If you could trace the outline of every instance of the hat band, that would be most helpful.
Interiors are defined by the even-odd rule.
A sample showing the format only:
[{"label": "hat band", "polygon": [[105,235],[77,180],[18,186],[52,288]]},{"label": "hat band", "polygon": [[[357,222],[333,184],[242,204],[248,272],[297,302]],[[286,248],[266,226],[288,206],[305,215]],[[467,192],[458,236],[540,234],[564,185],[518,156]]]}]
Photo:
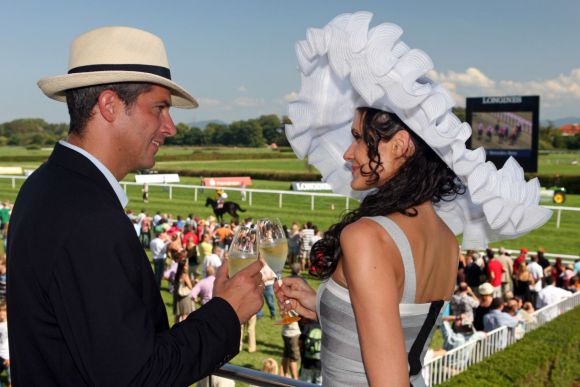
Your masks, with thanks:
[{"label": "hat band", "polygon": [[171,81],[171,74],[169,69],[165,67],[157,66],[153,65],[133,64],[101,64],[99,65],[89,65],[76,67],[69,70],[68,74],[91,72],[106,71],[132,71],[139,72],[148,73],[160,76],[165,78]]}]

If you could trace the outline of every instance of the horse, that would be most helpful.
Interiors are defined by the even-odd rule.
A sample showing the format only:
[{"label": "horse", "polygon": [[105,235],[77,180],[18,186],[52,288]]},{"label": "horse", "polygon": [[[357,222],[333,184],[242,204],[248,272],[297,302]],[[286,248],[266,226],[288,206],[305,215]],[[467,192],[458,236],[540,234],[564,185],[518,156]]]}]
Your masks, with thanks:
[{"label": "horse", "polygon": [[221,222],[223,221],[223,215],[227,213],[233,218],[237,220],[239,217],[237,211],[245,212],[246,210],[242,209],[238,204],[232,201],[228,201],[224,202],[222,207],[220,208],[217,207],[217,201],[214,200],[208,197],[205,205],[206,207],[211,205],[214,213],[218,221]]}]

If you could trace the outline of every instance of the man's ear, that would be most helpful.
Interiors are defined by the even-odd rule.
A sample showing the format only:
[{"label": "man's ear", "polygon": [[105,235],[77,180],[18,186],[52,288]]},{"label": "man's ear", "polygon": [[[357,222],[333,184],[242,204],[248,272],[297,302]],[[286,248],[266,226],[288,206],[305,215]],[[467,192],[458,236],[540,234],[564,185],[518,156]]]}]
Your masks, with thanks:
[{"label": "man's ear", "polygon": [[105,90],[99,94],[97,103],[97,107],[100,114],[106,121],[110,122],[114,121],[122,105],[122,102],[114,91],[110,90]]}]

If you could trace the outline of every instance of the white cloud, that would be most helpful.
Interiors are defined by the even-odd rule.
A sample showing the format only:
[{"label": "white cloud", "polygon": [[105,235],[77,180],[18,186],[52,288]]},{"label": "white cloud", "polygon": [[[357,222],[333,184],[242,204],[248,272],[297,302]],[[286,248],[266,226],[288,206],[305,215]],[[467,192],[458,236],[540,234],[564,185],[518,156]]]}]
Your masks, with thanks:
[{"label": "white cloud", "polygon": [[200,105],[205,106],[216,106],[223,105],[223,101],[222,101],[218,99],[203,97],[202,97],[197,98],[197,99]]},{"label": "white cloud", "polygon": [[243,97],[239,97],[234,100],[234,105],[235,105],[243,107],[255,107],[264,105],[265,102],[263,98],[257,98],[245,96],[241,96]]},{"label": "white cloud", "polygon": [[284,98],[287,102],[291,102],[295,101],[298,97],[298,93],[297,93],[294,91],[292,91],[284,96]]},{"label": "white cloud", "polygon": [[[508,80],[495,80],[491,79],[478,69],[470,66],[465,72],[461,73],[450,71],[446,73],[433,71],[429,72],[428,76],[434,80],[443,84],[454,98],[457,104],[463,106],[465,102],[465,96],[504,95],[540,95],[542,102],[544,108],[551,108],[559,106],[558,101],[580,100],[580,68],[571,70],[569,74],[561,74],[554,78],[541,80],[518,81]],[[553,102],[548,104],[549,101]]]},{"label": "white cloud", "polygon": [[244,93],[248,91],[246,87],[244,85],[240,85],[238,89],[239,92]]}]

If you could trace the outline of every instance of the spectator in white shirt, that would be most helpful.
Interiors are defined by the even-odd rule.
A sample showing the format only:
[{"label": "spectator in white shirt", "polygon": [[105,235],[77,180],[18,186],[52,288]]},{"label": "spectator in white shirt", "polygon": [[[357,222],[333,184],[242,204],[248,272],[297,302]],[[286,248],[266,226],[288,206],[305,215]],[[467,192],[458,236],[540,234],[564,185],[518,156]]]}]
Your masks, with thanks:
[{"label": "spectator in white shirt", "polygon": [[534,280],[534,284],[531,287],[531,293],[532,303],[535,304],[537,303],[537,297],[538,293],[542,290],[542,280],[544,277],[544,272],[542,266],[538,263],[539,259],[537,255],[531,256],[531,261],[528,265],[528,271],[532,276]]},{"label": "spectator in white shirt", "polygon": [[167,248],[171,242],[168,236],[163,232],[155,232],[156,237],[150,242],[150,249],[153,261],[154,266],[154,270],[156,282],[159,288],[160,288],[163,275],[166,256],[167,252]]},{"label": "spectator in white shirt", "polygon": [[[538,294],[536,308],[539,309],[546,306],[554,304],[573,295],[572,293],[566,290],[554,286],[553,282],[553,278],[550,276],[546,276],[544,280],[547,286],[542,289]],[[558,310],[553,308],[553,311],[550,311],[549,316],[546,316],[548,320],[550,320],[558,316]]]},{"label": "spectator in white shirt", "polygon": [[205,256],[202,265],[202,278],[206,278],[206,272],[207,266],[211,265],[212,266],[217,270],[222,264],[222,259],[221,259],[223,252],[222,248],[216,245],[213,249],[213,253],[209,255]]}]

